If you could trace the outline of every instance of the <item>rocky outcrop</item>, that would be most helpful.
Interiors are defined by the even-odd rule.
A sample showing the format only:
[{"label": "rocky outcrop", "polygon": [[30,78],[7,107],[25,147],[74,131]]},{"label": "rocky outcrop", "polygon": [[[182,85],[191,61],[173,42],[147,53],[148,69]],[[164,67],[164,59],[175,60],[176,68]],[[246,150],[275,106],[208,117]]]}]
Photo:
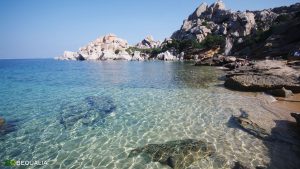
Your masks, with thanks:
[{"label": "rocky outcrop", "polygon": [[[287,7],[283,7],[277,8],[258,11],[251,11],[239,12],[241,11],[234,12],[225,8],[225,4],[220,0],[210,6],[205,3],[201,4],[187,19],[183,21],[181,28],[177,31],[175,31],[171,37],[173,39],[183,40],[190,39],[196,39],[200,42],[202,41],[210,34],[218,35],[226,37],[226,44],[224,48],[224,54],[227,55],[231,54],[231,50],[236,46],[234,45],[242,43],[251,37],[257,35],[261,31],[266,31],[270,29],[278,19],[278,17],[283,15],[294,16],[296,12],[300,10],[300,3]],[[246,51],[247,45],[242,47]]]},{"label": "rocky outcrop", "polygon": [[148,36],[140,42],[138,44],[137,43],[135,47],[142,49],[145,49],[156,48],[160,47],[161,43],[160,41],[155,41],[151,35]]},{"label": "rocky outcrop", "polygon": [[93,41],[89,43],[89,44],[85,46],[80,48],[78,52],[73,52],[65,51],[63,56],[57,58],[57,59],[62,60],[131,60],[131,55],[130,55],[125,51],[128,47],[128,45],[127,41],[117,37],[116,35],[112,34],[108,34]]},{"label": "rocky outcrop", "polygon": [[299,70],[294,69],[286,65],[286,62],[278,61],[267,60],[265,61],[260,61],[256,62],[251,65],[247,66],[243,66],[227,74],[227,78],[225,82],[225,87],[236,90],[247,91],[266,91],[284,88],[290,90],[295,93],[300,93],[300,74]]},{"label": "rocky outcrop", "polygon": [[143,147],[132,150],[129,155],[129,158],[134,156],[141,155],[147,159],[149,159],[154,162],[158,162],[164,165],[168,165],[170,167],[174,169],[183,169],[188,167],[194,162],[203,159],[212,155],[215,151],[212,145],[208,143],[204,142],[200,140],[186,139],[188,140],[182,140],[170,141],[163,144],[149,144]]}]

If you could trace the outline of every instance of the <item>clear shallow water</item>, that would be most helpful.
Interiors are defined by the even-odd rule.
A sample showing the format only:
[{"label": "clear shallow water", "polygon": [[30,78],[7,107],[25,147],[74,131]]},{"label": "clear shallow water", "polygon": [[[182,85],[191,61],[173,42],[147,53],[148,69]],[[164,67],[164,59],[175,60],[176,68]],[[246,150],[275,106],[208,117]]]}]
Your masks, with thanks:
[{"label": "clear shallow water", "polygon": [[[221,164],[217,159],[210,158],[198,161],[192,164],[189,168],[215,168],[226,167],[225,163],[240,161],[251,167],[269,164],[268,149],[262,141],[236,128],[228,127],[227,123],[231,115],[240,113],[240,108],[257,112],[257,116],[273,115],[263,108],[258,100],[237,94],[220,87],[221,83],[218,79],[219,71],[208,67],[195,67],[188,63],[170,62],[69,62],[50,60],[0,60],[0,115],[14,125],[14,131],[0,136],[0,159],[29,160],[49,161],[47,166],[31,166],[26,168],[148,168],[169,168],[167,166],[152,162],[148,163],[140,156],[128,158],[129,150],[151,143],[162,143],[173,140],[190,139],[199,139],[213,144],[219,157],[225,162]],[[97,111],[101,111],[100,115]]]}]

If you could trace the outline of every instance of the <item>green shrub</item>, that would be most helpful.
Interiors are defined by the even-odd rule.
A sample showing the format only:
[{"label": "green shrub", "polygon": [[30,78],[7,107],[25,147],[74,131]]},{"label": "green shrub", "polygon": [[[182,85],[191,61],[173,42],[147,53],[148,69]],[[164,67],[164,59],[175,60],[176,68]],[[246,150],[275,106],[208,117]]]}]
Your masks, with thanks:
[{"label": "green shrub", "polygon": [[289,21],[291,19],[288,15],[284,14],[282,14],[278,16],[275,20],[276,23],[280,23]]},{"label": "green shrub", "polygon": [[221,47],[225,46],[225,38],[224,36],[216,35],[209,35],[201,42],[202,46],[204,46],[206,48],[212,48],[217,46],[221,46]]}]

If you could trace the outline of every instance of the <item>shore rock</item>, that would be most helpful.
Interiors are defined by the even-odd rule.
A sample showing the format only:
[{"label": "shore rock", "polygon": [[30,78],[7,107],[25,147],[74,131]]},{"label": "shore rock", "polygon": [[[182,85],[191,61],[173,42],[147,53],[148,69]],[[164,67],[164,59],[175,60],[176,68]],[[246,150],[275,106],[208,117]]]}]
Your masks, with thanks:
[{"label": "shore rock", "polygon": [[139,155],[145,156],[145,159],[150,159],[154,162],[158,162],[164,165],[168,165],[170,167],[174,169],[181,169],[186,168],[191,165],[195,161],[200,160],[210,156],[215,152],[212,145],[204,142],[200,140],[186,139],[188,140],[182,140],[170,141],[163,144],[149,144],[143,147],[134,149],[130,153],[128,157],[133,157]]},{"label": "shore rock", "polygon": [[265,61],[259,61],[248,66],[243,66],[232,71],[227,74],[227,78],[225,82],[225,87],[236,90],[247,91],[266,91],[280,89],[284,88],[290,90],[295,93],[300,93],[300,74],[299,70],[296,70],[290,67],[286,66],[286,63],[281,61],[275,61],[267,60]]},{"label": "shore rock", "polygon": [[300,125],[300,113],[291,113],[291,116],[294,117],[299,127]]},{"label": "shore rock", "polygon": [[288,90],[283,87],[284,88],[279,89],[275,89],[273,90],[267,91],[267,93],[273,95],[273,96],[282,97],[286,97],[286,98],[293,95],[293,92],[290,90]]}]

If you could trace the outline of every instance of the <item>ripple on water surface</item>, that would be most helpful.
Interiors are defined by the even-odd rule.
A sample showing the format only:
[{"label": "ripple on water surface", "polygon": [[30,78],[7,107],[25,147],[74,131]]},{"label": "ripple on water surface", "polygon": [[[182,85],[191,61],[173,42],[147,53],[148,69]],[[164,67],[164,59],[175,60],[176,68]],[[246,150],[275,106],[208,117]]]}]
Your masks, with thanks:
[{"label": "ripple on water surface", "polygon": [[[55,75],[41,67],[35,68],[44,70],[44,73],[38,73],[30,69],[35,75],[35,80],[27,82],[21,82],[17,69],[0,87],[5,96],[1,98],[0,115],[8,119],[20,119],[16,124],[16,130],[1,136],[0,159],[30,160],[48,160],[48,166],[30,166],[29,168],[134,168],[169,168],[169,166],[156,162],[151,162],[139,155],[129,158],[130,150],[150,144],[162,144],[169,141],[190,139],[199,140],[212,145],[216,155],[197,160],[188,166],[191,168],[227,168],[233,161],[238,161],[253,168],[259,165],[264,166],[270,162],[267,148],[262,141],[240,130],[228,126],[228,121],[232,114],[239,114],[241,108],[262,114],[272,114],[260,106],[259,100],[239,95],[217,86],[222,82],[217,80],[218,74],[214,69],[194,67],[189,64],[152,62],[148,63],[101,63],[70,63],[49,61],[50,71],[58,73]],[[41,83],[45,75],[54,80]],[[17,86],[14,90],[9,89],[8,85]]]}]

